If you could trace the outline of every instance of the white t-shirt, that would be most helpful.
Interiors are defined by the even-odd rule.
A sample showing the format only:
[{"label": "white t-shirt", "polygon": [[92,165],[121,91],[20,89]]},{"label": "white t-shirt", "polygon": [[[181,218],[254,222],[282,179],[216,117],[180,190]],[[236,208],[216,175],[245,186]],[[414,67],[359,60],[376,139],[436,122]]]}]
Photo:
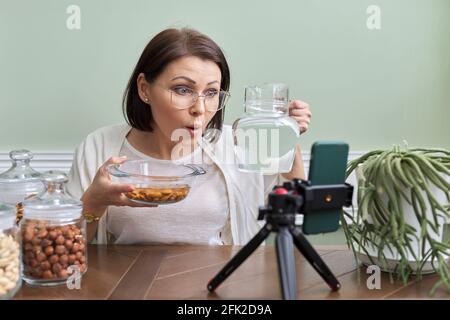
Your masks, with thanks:
[{"label": "white t-shirt", "polygon": [[[150,208],[139,208],[110,206],[108,210],[107,229],[115,244],[152,243],[183,244],[182,243],[215,245],[228,244],[226,239],[221,236],[226,227],[229,232],[230,224],[229,218],[228,197],[225,182],[221,170],[211,161],[202,161],[202,166],[206,174],[196,177],[187,198],[177,203]],[[145,159],[154,163],[154,165],[171,163],[171,161],[152,158],[135,149],[126,138],[120,151],[120,155],[126,155],[129,160]],[[177,161],[183,163],[189,163],[201,153],[201,157],[208,157],[201,148],[197,148],[192,154]]]}]

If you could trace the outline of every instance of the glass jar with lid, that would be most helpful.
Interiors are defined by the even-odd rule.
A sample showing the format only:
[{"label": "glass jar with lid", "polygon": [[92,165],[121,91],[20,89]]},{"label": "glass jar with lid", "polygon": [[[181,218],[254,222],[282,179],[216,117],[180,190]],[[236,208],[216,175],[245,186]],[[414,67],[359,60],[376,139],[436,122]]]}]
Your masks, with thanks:
[{"label": "glass jar with lid", "polygon": [[22,201],[23,201],[43,191],[44,189],[44,185],[40,179],[40,173],[35,170],[30,166],[30,162],[34,155],[28,150],[14,150],[9,153],[13,165],[6,171],[0,174],[0,202],[12,205],[17,206],[17,211],[18,219],[20,219],[22,214]]},{"label": "glass jar with lid", "polygon": [[263,174],[271,174],[288,172],[291,170],[295,154],[295,147],[298,143],[300,132],[297,122],[289,116],[289,90],[287,85],[279,83],[269,83],[257,86],[249,86],[245,88],[245,95],[244,102],[245,112],[244,116],[236,120],[233,124],[234,150],[235,157],[239,170],[250,172],[259,172]]},{"label": "glass jar with lid", "polygon": [[12,298],[21,286],[22,279],[21,275],[20,246],[20,233],[15,222],[16,210],[14,206],[8,205],[0,202],[0,299],[7,299]]},{"label": "glass jar with lid", "polygon": [[65,194],[64,185],[68,180],[66,173],[58,171],[47,171],[40,176],[46,187],[44,192],[24,202],[24,215],[20,225],[22,241],[23,278],[28,284],[35,285],[50,286],[66,283],[69,276],[73,274],[80,279],[87,269],[86,223],[82,215],[82,202]]}]

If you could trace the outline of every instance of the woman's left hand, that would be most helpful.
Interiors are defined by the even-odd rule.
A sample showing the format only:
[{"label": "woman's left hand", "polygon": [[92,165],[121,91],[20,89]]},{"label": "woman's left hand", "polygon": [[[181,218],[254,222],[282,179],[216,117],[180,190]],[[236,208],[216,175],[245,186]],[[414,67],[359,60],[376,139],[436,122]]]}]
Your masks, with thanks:
[{"label": "woman's left hand", "polygon": [[293,118],[298,124],[299,125],[300,133],[303,133],[307,131],[311,120],[312,114],[310,110],[309,104],[300,100],[292,100],[289,106],[289,116]]}]

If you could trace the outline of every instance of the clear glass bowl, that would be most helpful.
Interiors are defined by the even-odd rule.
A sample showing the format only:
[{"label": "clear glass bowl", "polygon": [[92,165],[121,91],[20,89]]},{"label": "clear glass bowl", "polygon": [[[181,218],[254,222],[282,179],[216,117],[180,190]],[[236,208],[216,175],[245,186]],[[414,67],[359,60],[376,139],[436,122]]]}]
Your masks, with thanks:
[{"label": "clear glass bowl", "polygon": [[127,161],[122,164],[116,164],[108,166],[108,171],[113,177],[114,182],[134,185],[135,190],[124,194],[132,201],[138,203],[163,205],[170,204],[182,201],[187,197],[196,177],[207,172],[199,166],[192,164],[177,164],[171,161],[157,162],[145,160],[132,160]]}]

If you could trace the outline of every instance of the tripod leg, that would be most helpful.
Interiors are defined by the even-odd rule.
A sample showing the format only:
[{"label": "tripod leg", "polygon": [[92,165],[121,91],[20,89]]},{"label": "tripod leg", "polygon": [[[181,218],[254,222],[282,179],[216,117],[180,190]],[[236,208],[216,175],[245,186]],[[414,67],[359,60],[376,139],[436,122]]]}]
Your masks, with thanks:
[{"label": "tripod leg", "polygon": [[257,248],[263,241],[267,238],[271,231],[266,224],[233,258],[232,258],[212,280],[208,283],[207,288],[211,293],[224,281],[230,276],[232,272],[238,268]]},{"label": "tripod leg", "polygon": [[279,231],[276,238],[276,248],[280,281],[283,299],[288,300],[295,300],[297,297],[297,286],[293,242],[292,236],[289,232],[288,227],[280,227]]},{"label": "tripod leg", "polygon": [[298,249],[307,260],[329,286],[333,291],[338,291],[341,286],[339,282],[325,263],[319,255],[301,232],[296,228],[294,227],[290,229],[290,231],[294,239],[294,243]]}]

